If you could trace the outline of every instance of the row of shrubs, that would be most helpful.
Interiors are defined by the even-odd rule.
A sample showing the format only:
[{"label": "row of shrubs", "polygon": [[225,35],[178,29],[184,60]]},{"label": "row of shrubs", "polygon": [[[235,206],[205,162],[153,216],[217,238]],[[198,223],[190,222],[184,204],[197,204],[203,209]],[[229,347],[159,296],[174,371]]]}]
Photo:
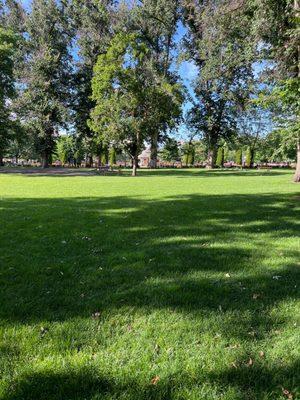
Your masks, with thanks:
[{"label": "row of shrubs", "polygon": [[[254,150],[249,147],[248,148],[245,157],[245,161],[244,165],[249,168],[253,167],[254,159]],[[216,161],[216,166],[220,168],[224,166],[224,161],[225,163],[224,156],[224,147],[219,147],[218,149]],[[238,165],[243,165],[243,153],[241,149],[237,149],[235,153],[235,164]]]}]

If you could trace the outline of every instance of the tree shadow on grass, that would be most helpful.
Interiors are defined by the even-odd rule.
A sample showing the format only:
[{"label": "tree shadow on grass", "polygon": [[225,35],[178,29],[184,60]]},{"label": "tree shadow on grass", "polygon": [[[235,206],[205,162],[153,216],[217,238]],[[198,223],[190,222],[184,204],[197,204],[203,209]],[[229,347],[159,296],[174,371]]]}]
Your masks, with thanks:
[{"label": "tree shadow on grass", "polygon": [[[299,383],[297,379],[300,373],[300,364],[298,360],[288,365],[278,365],[270,368],[260,365],[247,366],[242,364],[235,368],[231,366],[223,371],[213,372],[204,376],[202,372],[193,376],[187,374],[184,370],[180,373],[161,378],[154,386],[151,382],[151,378],[147,383],[125,376],[119,377],[103,376],[97,369],[90,367],[83,368],[79,371],[67,372],[59,372],[47,371],[26,375],[4,393],[3,400],[43,400],[47,394],[47,400],[98,400],[108,399],[149,400],[169,400],[185,398],[189,398],[189,393],[198,393],[197,398],[208,398],[200,395],[201,389],[209,384],[216,386],[216,394],[221,399],[229,388],[233,389],[231,399],[243,399],[247,400],[268,399],[273,400],[287,398],[289,393],[292,399],[297,399],[299,392]],[[283,390],[289,391],[283,397]]]},{"label": "tree shadow on grass", "polygon": [[185,177],[183,178],[192,177],[205,177],[209,178],[214,177],[224,177],[222,178],[231,177],[248,177],[269,176],[273,176],[286,175],[289,171],[292,177],[293,170],[285,169],[286,170],[272,169],[265,170],[255,169],[221,169],[207,170],[202,168],[196,169],[182,168],[184,169],[160,169],[156,170],[146,169],[138,171],[138,176],[144,176],[148,177],[155,176],[164,176]]},{"label": "tree shadow on grass", "polygon": [[[167,177],[194,178],[199,177],[203,178],[220,177],[256,177],[285,175],[289,173],[293,176],[293,170],[285,169],[262,170],[256,169],[246,170],[248,169],[222,169],[208,170],[201,168],[191,168],[193,169],[185,168],[179,169],[175,168],[145,169],[142,168],[138,170],[138,177]],[[0,168],[0,175],[18,175],[32,177],[53,177],[57,178],[64,177],[87,177],[91,176],[98,177],[102,177],[108,175],[111,177],[131,177],[131,169],[124,169],[112,171],[100,172],[96,169],[70,168],[55,168],[43,169],[38,167],[34,168],[22,168],[14,167],[12,168]]]},{"label": "tree shadow on grass", "polygon": [[[105,319],[133,309],[142,314],[158,310],[176,311],[196,320],[198,316],[219,318],[218,331],[230,342],[239,339],[249,341],[249,329],[255,333],[255,340],[263,339],[281,324],[287,324],[285,317],[268,312],[284,301],[292,301],[299,298],[299,290],[296,284],[300,277],[295,239],[299,232],[298,217],[298,197],[294,194],[237,195],[199,195],[177,196],[154,201],[120,196],[108,198],[32,199],[4,199],[0,204],[1,237],[0,270],[0,317],[4,325],[39,323],[41,321],[67,321],[77,317],[90,318],[93,312],[99,310]],[[206,382],[221,388],[231,386],[242,394],[235,399],[272,399],[281,398],[280,385],[295,388],[294,376],[299,376],[299,365],[267,367],[255,361],[253,367],[244,366],[247,355],[240,359],[241,366],[194,377],[181,374],[164,379],[156,386],[142,384],[126,377],[119,382],[116,377],[102,377],[94,370],[57,374],[45,371],[20,378],[6,393],[4,399],[42,399],[47,392],[47,399],[95,399],[116,398],[128,393],[127,399],[177,399],[181,383],[192,389]],[[16,351],[9,348],[4,351],[8,356]],[[292,243],[285,247],[283,239]],[[272,397],[272,385],[276,394]]]},{"label": "tree shadow on grass", "polygon": [[95,176],[99,175],[96,169],[68,168],[53,168],[45,169],[38,167],[30,168],[32,167],[12,167],[8,168],[2,167],[4,168],[0,168],[0,174],[9,175],[18,175],[34,177],[39,177],[43,176],[52,177],[66,177],[91,176]]},{"label": "tree shadow on grass", "polygon": [[[264,247],[277,240],[293,238],[299,233],[297,199],[294,195],[209,195],[191,195],[166,199],[162,201],[148,201],[129,197],[60,199],[10,199],[1,201],[0,216],[4,229],[1,236],[1,269],[0,318],[9,321],[63,320],[76,316],[88,315],[97,309],[115,309],[126,306],[152,309],[169,308],[192,312],[215,311],[219,309],[240,311],[249,309],[258,314],[271,305],[287,298],[299,297],[298,289],[293,285],[299,278],[296,250],[282,250],[278,244],[272,248]],[[273,262],[277,264],[270,268],[263,263],[270,257],[270,252],[274,253]],[[263,301],[254,302],[252,297],[256,292]],[[280,262],[283,256],[289,261]],[[279,279],[273,279],[273,275],[279,275]]]}]

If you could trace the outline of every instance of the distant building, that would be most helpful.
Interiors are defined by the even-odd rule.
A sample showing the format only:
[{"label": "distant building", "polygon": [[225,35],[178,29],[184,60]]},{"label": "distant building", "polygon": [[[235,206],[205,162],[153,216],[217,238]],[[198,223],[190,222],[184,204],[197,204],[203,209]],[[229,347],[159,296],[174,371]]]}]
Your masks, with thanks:
[{"label": "distant building", "polygon": [[151,155],[151,151],[150,146],[147,146],[138,157],[139,159],[139,166],[143,168],[143,167],[145,168],[149,167],[150,163]]}]

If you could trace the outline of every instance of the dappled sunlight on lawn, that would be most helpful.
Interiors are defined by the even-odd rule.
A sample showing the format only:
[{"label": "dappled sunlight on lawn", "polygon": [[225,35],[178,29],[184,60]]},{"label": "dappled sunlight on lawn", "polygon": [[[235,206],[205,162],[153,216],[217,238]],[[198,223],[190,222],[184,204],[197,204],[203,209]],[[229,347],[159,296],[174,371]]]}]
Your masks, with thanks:
[{"label": "dappled sunlight on lawn", "polygon": [[[218,194],[204,193],[166,194],[150,199],[151,181],[146,194],[110,195],[108,186],[103,197],[78,197],[74,189],[74,198],[51,198],[52,188],[49,182],[49,196],[42,198],[1,198],[0,218],[6,231],[1,231],[0,310],[2,363],[7,380],[2,393],[4,399],[42,399],[44,390],[51,398],[102,399],[120,398],[141,399],[220,399],[281,399],[281,385],[296,390],[295,371],[299,371],[297,351],[297,311],[299,307],[299,207],[291,186],[291,193],[270,192],[255,194],[230,193],[227,188]],[[19,377],[11,375],[11,367],[21,371]],[[158,385],[151,385],[151,379],[159,375]],[[56,397],[57,390],[61,390],[60,397]]]}]

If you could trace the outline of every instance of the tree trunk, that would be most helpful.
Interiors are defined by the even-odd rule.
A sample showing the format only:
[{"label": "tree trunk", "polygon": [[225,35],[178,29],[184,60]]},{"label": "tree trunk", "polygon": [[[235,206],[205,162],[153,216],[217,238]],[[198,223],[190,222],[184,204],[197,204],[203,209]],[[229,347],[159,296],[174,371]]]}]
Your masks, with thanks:
[{"label": "tree trunk", "polygon": [[86,158],[86,168],[91,168],[93,165],[93,157],[90,155],[89,154]]},{"label": "tree trunk", "polygon": [[207,160],[206,169],[211,169],[215,168],[216,154],[216,146],[211,146],[209,150],[208,151],[208,155]]},{"label": "tree trunk", "polygon": [[0,155],[0,166],[4,166],[3,157],[4,156]]},{"label": "tree trunk", "polygon": [[44,152],[41,157],[41,160],[42,168],[48,168],[49,166],[49,157],[47,152]]},{"label": "tree trunk", "polygon": [[132,163],[132,176],[136,176],[137,172],[138,164],[138,155],[137,153],[133,156]]},{"label": "tree trunk", "polygon": [[[296,169],[293,181],[299,183],[300,181],[300,136],[298,133],[297,142],[297,160]],[[300,47],[298,44],[297,51],[297,72],[298,80],[300,77],[300,67],[299,69],[300,63]],[[299,15],[299,0],[294,0],[294,8],[296,19],[298,19]]]},{"label": "tree trunk", "polygon": [[[300,134],[298,134],[297,141],[297,153],[296,170],[294,176],[294,182],[300,183]],[[297,51],[297,76],[299,80],[300,78],[300,46],[298,42]],[[296,20],[300,19],[299,18],[300,12],[299,0],[294,0],[294,8]]]},{"label": "tree trunk", "polygon": [[300,139],[298,136],[297,145],[297,159],[296,170],[294,176],[294,182],[300,183]]},{"label": "tree trunk", "polygon": [[158,132],[156,132],[152,135],[151,140],[151,146],[150,163],[150,168],[157,168],[157,162],[158,144]]}]

